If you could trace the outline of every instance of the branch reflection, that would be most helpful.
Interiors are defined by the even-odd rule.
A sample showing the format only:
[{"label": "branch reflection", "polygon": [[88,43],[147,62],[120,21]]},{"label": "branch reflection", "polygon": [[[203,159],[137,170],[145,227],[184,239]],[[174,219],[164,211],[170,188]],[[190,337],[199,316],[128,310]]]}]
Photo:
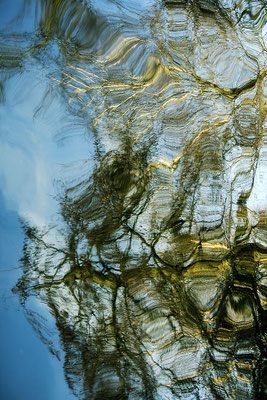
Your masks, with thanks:
[{"label": "branch reflection", "polygon": [[[87,123],[95,139],[95,168],[76,184],[66,187],[60,202],[60,221],[58,227],[45,231],[25,223],[25,242],[22,277],[16,287],[23,301],[33,294],[47,304],[56,321],[65,353],[65,373],[69,386],[80,399],[224,399],[263,398],[267,394],[264,379],[266,372],[266,205],[257,200],[266,150],[264,91],[266,80],[262,27],[266,21],[266,10],[260,1],[253,3],[244,1],[231,5],[224,1],[177,2],[173,0],[151,5],[150,15],[140,16],[137,9],[126,2],[120,4],[118,16],[101,14],[84,2],[46,1],[42,3],[39,33],[28,53],[40,60],[44,51],[54,63],[53,78],[70,112]],[[48,46],[56,43],[60,58]]]}]

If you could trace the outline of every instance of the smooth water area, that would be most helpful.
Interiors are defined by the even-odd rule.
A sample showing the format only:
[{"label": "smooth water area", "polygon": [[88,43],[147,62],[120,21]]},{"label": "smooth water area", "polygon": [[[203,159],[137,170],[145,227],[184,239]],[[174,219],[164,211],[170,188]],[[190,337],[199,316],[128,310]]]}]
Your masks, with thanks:
[{"label": "smooth water area", "polygon": [[1,338],[0,397],[4,399],[167,399],[267,399],[266,332],[267,288],[267,150],[266,109],[267,11],[265,1],[205,0],[192,1],[66,0],[17,1],[0,3],[0,198]]}]

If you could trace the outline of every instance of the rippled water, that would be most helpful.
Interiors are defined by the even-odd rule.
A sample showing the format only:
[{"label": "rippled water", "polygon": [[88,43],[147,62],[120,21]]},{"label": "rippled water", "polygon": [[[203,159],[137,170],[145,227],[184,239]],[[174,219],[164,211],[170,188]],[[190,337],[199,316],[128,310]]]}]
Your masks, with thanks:
[{"label": "rippled water", "polygon": [[[9,134],[4,143],[3,159],[12,167],[9,155],[22,162],[16,173],[25,182],[26,188],[19,190],[10,168],[4,172],[6,182],[4,193],[22,219],[25,238],[21,263],[22,273],[12,292],[19,298],[33,326],[54,355],[58,354],[46,331],[46,327],[31,309],[33,298],[47,306],[56,323],[64,355],[65,380],[78,399],[267,399],[266,367],[267,251],[266,51],[267,47],[266,2],[258,0],[138,1],[44,1],[25,1],[24,8],[17,16],[18,25],[7,25],[1,32],[2,100],[11,106],[20,102],[13,113],[22,128],[23,138],[17,133]],[[11,117],[4,121],[7,127],[15,123]]]}]

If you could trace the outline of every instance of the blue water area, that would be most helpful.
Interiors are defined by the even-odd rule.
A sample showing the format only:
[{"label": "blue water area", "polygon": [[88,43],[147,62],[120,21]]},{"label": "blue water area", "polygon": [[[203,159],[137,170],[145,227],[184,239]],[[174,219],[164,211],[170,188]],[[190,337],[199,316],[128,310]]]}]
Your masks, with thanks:
[{"label": "blue water area", "polygon": [[62,364],[59,360],[50,353],[46,345],[42,343],[40,339],[27,320],[15,294],[10,291],[14,287],[20,275],[19,263],[18,259],[22,256],[23,234],[16,212],[8,210],[3,197],[0,192],[0,318],[1,322],[0,327],[0,352],[1,356],[0,371],[0,400],[57,400],[74,399],[64,379]]}]

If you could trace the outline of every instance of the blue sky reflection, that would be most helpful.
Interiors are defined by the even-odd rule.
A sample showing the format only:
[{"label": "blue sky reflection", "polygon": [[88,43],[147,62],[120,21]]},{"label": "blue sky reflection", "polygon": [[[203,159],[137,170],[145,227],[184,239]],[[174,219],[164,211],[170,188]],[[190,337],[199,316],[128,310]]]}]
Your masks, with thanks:
[{"label": "blue sky reflection", "polygon": [[[36,113],[47,88],[46,72],[33,64],[25,72],[15,75],[5,83],[5,103],[0,105],[0,266],[0,316],[1,320],[0,343],[1,364],[0,369],[0,399],[5,400],[69,400],[74,399],[64,379],[63,366],[64,358],[53,321],[43,306],[34,302],[33,309],[47,317],[53,333],[53,344],[60,353],[61,361],[53,356],[26,319],[16,297],[11,291],[20,276],[19,259],[22,254],[23,236],[18,218],[25,218],[32,224],[45,225],[56,217],[57,210],[55,196],[60,186],[59,181],[65,177],[65,165],[80,166],[89,157],[90,147],[83,126],[63,142],[57,139],[61,137],[62,130],[69,128],[71,123],[59,99],[55,97],[45,112]],[[0,4],[0,24],[2,29],[9,24],[13,31],[27,30],[31,31],[33,27],[33,18],[30,14],[19,24],[15,17],[23,1],[13,1],[12,6],[6,0]],[[67,168],[69,178],[71,169]],[[74,174],[70,179],[75,179],[75,167]]]}]

